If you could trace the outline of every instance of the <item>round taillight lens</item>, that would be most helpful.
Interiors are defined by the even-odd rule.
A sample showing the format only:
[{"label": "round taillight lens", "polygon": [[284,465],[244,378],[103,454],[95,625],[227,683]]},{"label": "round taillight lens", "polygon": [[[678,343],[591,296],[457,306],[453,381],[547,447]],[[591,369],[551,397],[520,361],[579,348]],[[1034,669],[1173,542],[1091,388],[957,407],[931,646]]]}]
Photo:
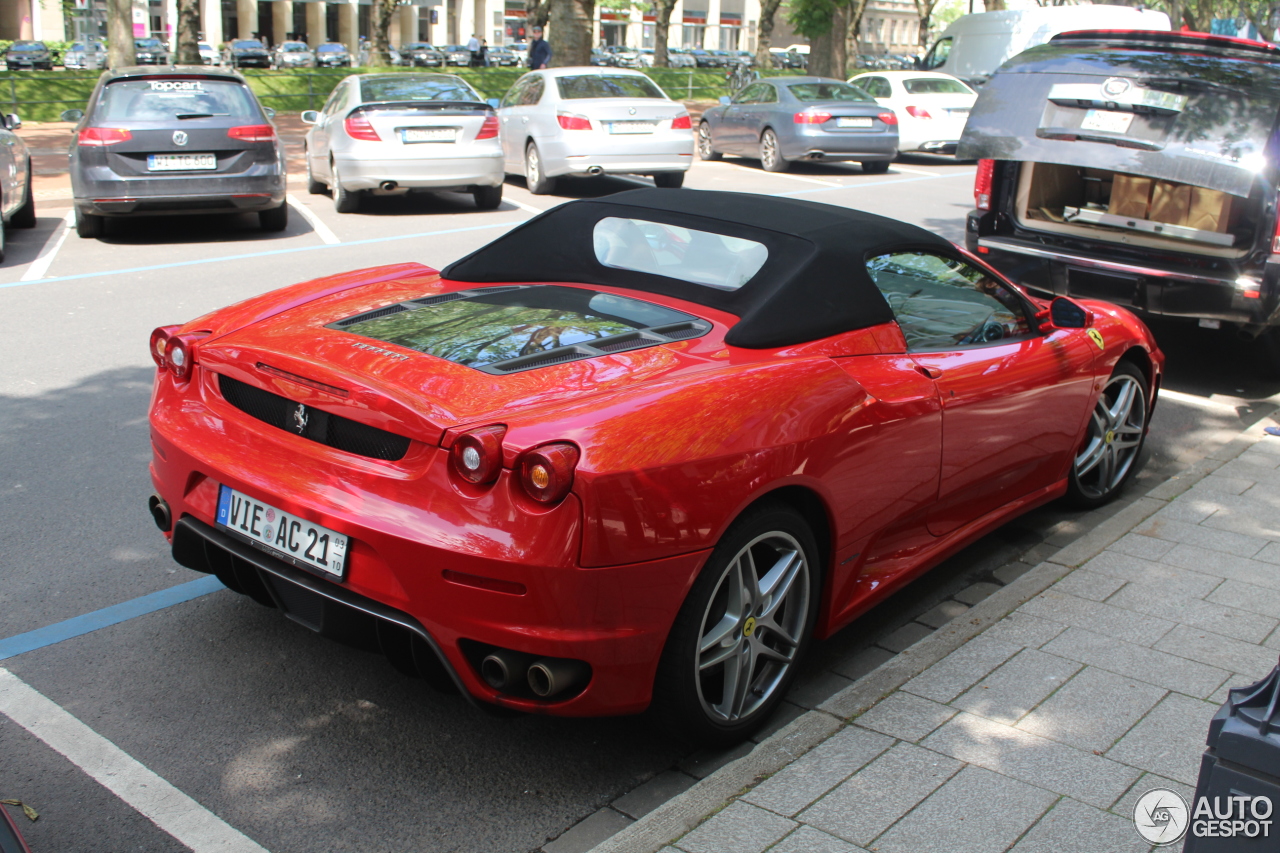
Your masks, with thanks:
[{"label": "round taillight lens", "polygon": [[483,484],[490,483],[497,479],[502,467],[502,440],[506,430],[505,425],[494,425],[472,430],[463,434],[456,439],[450,450],[450,457],[455,471],[462,479],[475,484]]},{"label": "round taillight lens", "polygon": [[149,347],[151,355],[157,366],[163,369],[166,365],[166,350],[169,339],[179,327],[174,325],[155,328],[151,334]]},{"label": "round taillight lens", "polygon": [[177,335],[171,335],[166,342],[164,355],[165,365],[174,378],[180,382],[188,381],[191,377],[197,358],[195,350],[197,342],[208,336],[209,332],[197,332]]},{"label": "round taillight lens", "polygon": [[530,498],[543,503],[555,503],[564,498],[572,488],[575,469],[580,456],[579,450],[573,445],[565,443],[555,443],[534,448],[521,456],[518,466],[521,484]]}]

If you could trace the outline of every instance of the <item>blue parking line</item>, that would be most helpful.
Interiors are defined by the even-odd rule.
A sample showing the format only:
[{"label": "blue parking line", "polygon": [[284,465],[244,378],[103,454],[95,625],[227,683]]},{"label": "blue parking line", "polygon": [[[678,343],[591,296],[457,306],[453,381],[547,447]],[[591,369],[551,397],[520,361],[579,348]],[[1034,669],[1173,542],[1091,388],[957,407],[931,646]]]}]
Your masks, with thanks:
[{"label": "blue parking line", "polygon": [[160,591],[149,594],[41,628],[0,640],[0,661],[83,635],[197,598],[225,588],[215,576],[208,576]]},{"label": "blue parking line", "polygon": [[169,263],[147,266],[5,283],[0,283],[0,289],[83,279],[105,277],[123,274],[146,272],[227,261],[247,260],[294,253],[336,249],[410,239],[414,239],[505,227],[510,228],[513,223],[496,223],[485,225],[368,239],[341,243],[298,247]]}]

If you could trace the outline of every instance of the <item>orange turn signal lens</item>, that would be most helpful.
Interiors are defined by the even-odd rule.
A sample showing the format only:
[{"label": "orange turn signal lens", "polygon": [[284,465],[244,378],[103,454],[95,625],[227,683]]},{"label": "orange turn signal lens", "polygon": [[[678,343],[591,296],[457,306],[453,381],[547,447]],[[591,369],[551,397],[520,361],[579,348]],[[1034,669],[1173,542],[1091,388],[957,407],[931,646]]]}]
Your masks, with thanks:
[{"label": "orange turn signal lens", "polygon": [[572,488],[575,469],[580,457],[579,448],[567,443],[555,443],[538,447],[524,453],[518,463],[521,484],[531,498],[542,503],[554,503],[563,499]]}]

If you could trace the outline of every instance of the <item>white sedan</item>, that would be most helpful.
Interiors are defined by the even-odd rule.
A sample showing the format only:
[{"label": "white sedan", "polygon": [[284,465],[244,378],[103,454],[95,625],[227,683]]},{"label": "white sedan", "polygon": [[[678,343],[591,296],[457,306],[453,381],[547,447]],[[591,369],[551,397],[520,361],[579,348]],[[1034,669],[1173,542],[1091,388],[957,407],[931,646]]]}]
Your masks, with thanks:
[{"label": "white sedan", "polygon": [[953,154],[978,94],[961,80],[945,73],[908,70],[904,71],[871,71],[854,76],[848,82],[866,91],[882,106],[892,109],[898,117],[899,151],[905,153]]},{"label": "white sedan", "polygon": [[557,177],[611,174],[642,174],[652,176],[657,187],[679,188],[692,163],[694,142],[690,116],[684,106],[669,99],[658,86],[643,73],[623,68],[564,67],[530,72],[520,78],[503,99],[498,110],[506,173],[525,175],[530,192],[538,194],[552,193]]}]

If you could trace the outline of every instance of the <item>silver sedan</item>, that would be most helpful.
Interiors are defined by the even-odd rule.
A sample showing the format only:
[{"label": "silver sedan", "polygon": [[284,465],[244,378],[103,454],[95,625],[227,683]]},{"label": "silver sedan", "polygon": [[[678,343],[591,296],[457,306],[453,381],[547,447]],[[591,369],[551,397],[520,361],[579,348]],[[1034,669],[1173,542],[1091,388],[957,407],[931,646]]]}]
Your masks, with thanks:
[{"label": "silver sedan", "polygon": [[301,120],[312,126],[305,137],[309,192],[317,194],[330,190],[337,212],[355,212],[364,193],[401,194],[412,190],[470,192],[480,209],[494,209],[501,203],[504,175],[498,121],[493,107],[460,77],[441,74],[369,74],[348,76],[336,87],[322,111],[303,111]]},{"label": "silver sedan", "polygon": [[503,98],[498,113],[502,123],[502,142],[506,172],[525,175],[530,193],[551,193],[559,176],[591,176],[605,174],[648,174],[658,187],[679,188],[692,161],[694,139],[689,114],[684,107],[668,98],[644,73],[619,68],[565,67],[531,72],[521,77]]},{"label": "silver sedan", "polygon": [[34,227],[36,220],[32,189],[32,170],[28,148],[15,132],[22,124],[17,115],[9,114],[0,119],[0,262],[4,259],[5,237],[5,227],[26,228]]}]

